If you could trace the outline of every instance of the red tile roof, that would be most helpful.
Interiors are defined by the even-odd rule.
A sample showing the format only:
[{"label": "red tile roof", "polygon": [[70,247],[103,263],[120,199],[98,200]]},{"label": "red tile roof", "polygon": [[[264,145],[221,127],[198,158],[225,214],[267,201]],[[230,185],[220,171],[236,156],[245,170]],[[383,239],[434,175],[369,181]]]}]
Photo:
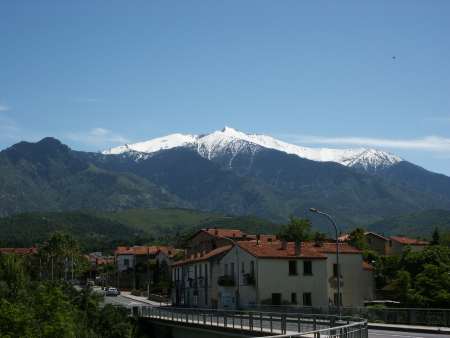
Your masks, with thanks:
[{"label": "red tile roof", "polygon": [[[255,257],[268,258],[292,258],[296,257],[301,258],[308,258],[315,259],[326,258],[326,254],[331,253],[335,253],[336,247],[336,243],[324,243],[320,246],[316,246],[314,242],[302,242],[301,245],[300,255],[295,255],[295,242],[288,242],[286,249],[282,249],[282,241],[268,242],[259,242],[257,245],[256,241],[239,241],[238,244],[241,248],[245,250]],[[359,254],[362,252],[346,243],[340,243],[339,245],[340,253],[345,254]]]},{"label": "red tile roof", "polygon": [[36,247],[32,247],[30,248],[0,248],[0,253],[11,254],[17,254],[21,255],[32,254],[36,254],[38,250],[37,249]]},{"label": "red tile roof", "polygon": [[171,252],[175,250],[171,247],[163,246],[134,246],[130,247],[120,246],[115,250],[115,255],[155,255],[161,251],[167,252]]},{"label": "red tile roof", "polygon": [[173,266],[177,266],[196,262],[205,261],[209,259],[225,253],[229,251],[232,247],[232,245],[225,245],[227,246],[220,247],[206,253],[202,255],[196,254],[198,255],[192,255],[190,258],[173,263]]},{"label": "red tile roof", "polygon": [[411,238],[400,236],[391,236],[390,239],[397,242],[401,244],[408,245],[428,245],[429,243],[429,242],[421,240]]},{"label": "red tile roof", "polygon": [[240,230],[236,229],[232,229],[214,228],[209,228],[205,229],[201,229],[200,231],[206,232],[210,235],[217,237],[237,238],[241,238],[244,237],[245,233]]}]

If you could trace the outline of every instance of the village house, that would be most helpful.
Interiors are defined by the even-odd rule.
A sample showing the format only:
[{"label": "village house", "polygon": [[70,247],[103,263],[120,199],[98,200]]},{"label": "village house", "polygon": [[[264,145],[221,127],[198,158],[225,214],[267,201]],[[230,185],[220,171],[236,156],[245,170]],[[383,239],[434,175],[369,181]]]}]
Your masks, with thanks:
[{"label": "village house", "polygon": [[[396,255],[400,255],[408,248],[414,252],[421,251],[429,245],[429,242],[421,240],[411,238],[403,236],[393,236],[387,237],[377,233],[373,232],[365,232],[364,234],[366,239],[367,245],[369,249],[374,251],[383,256]],[[340,241],[345,242],[349,241],[349,234],[345,234],[339,237]]]},{"label": "village house", "polygon": [[[173,304],[189,306],[229,308],[242,307],[250,307],[263,304],[272,305],[327,306],[337,303],[337,288],[335,249],[335,243],[322,243],[304,242],[300,244],[275,240],[271,237],[261,239],[256,240],[243,240],[213,250],[207,253],[192,254],[189,258],[173,265],[172,276],[175,285],[172,295]],[[345,306],[361,306],[367,300],[373,300],[374,285],[371,266],[363,262],[361,251],[345,243],[340,243],[341,303]]]},{"label": "village house", "polygon": [[116,281],[116,285],[121,288],[130,289],[147,289],[149,285],[153,285],[163,278],[170,280],[170,273],[169,268],[164,270],[164,277],[159,269],[159,265],[165,265],[170,266],[172,259],[176,252],[174,248],[166,246],[134,246],[130,247],[120,246],[115,250],[114,255],[117,272]]}]

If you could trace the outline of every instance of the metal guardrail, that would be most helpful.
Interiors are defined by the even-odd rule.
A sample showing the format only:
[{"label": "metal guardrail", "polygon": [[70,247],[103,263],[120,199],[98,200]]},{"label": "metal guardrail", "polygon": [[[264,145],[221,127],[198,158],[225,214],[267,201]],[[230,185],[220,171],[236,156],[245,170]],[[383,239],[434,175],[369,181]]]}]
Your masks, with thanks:
[{"label": "metal guardrail", "polygon": [[329,337],[367,338],[367,321],[361,318],[347,317],[338,318],[337,316],[325,315],[315,315],[295,313],[264,312],[248,311],[221,310],[203,309],[196,308],[192,309],[188,308],[159,307],[142,306],[138,308],[136,315],[143,317],[188,324],[200,325],[226,329],[231,329],[255,333],[262,336],[275,335],[274,337],[302,337],[306,336],[311,337],[318,338],[322,335]]},{"label": "metal guardrail", "polygon": [[[370,322],[374,322],[390,324],[418,325],[425,326],[437,326],[450,327],[450,309],[428,308],[399,308],[387,307],[383,308],[375,307],[345,307],[341,309],[343,315],[353,317],[359,317],[367,319]],[[335,315],[337,310],[333,307],[309,307],[287,306],[260,305],[248,308],[254,311],[270,311],[288,313],[293,313],[312,314],[310,313]]]}]

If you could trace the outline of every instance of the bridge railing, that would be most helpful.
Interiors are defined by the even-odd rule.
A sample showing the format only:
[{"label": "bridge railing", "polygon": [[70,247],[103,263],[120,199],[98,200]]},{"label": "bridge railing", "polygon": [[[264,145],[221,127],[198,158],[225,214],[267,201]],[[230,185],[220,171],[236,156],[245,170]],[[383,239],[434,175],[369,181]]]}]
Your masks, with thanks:
[{"label": "bridge railing", "polygon": [[138,308],[138,316],[179,323],[208,326],[218,328],[239,330],[253,333],[256,335],[283,335],[280,337],[292,337],[296,336],[300,337],[306,334],[310,337],[314,336],[318,338],[321,334],[332,337],[345,337],[350,337],[367,338],[367,321],[360,318],[348,317],[340,317],[329,315],[318,315],[295,313],[265,312],[250,311],[218,310],[194,308],[154,307],[144,306]]},{"label": "bridge railing", "polygon": [[[375,322],[391,324],[419,325],[424,326],[439,326],[450,327],[450,309],[428,308],[399,308],[387,307],[383,308],[377,307],[343,307],[341,310],[343,315],[353,317],[359,317],[367,319],[370,322]],[[290,306],[258,305],[258,306],[247,307],[254,311],[269,311],[291,313],[311,313],[336,315],[336,307],[312,307]]]}]

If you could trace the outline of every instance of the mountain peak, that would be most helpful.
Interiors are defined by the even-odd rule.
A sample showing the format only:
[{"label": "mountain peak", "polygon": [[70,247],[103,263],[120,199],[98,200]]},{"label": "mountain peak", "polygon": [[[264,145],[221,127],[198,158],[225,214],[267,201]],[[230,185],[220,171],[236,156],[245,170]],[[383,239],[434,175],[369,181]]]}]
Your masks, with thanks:
[{"label": "mountain peak", "polygon": [[[261,148],[276,150],[310,160],[324,162],[336,162],[346,166],[361,168],[365,170],[374,170],[392,165],[403,160],[401,158],[392,154],[379,150],[362,148],[352,149],[314,148],[300,146],[282,141],[266,135],[256,134],[248,134],[227,126],[222,129],[208,134],[201,135],[179,134],[173,134],[134,144],[121,146],[104,151],[103,154],[119,154],[136,152],[148,154],[163,150],[179,147],[189,147],[194,149],[202,156],[208,159],[212,159],[225,153],[230,153],[235,155],[242,151],[246,151],[250,149],[253,152]],[[136,158],[146,158],[141,155]]]}]

